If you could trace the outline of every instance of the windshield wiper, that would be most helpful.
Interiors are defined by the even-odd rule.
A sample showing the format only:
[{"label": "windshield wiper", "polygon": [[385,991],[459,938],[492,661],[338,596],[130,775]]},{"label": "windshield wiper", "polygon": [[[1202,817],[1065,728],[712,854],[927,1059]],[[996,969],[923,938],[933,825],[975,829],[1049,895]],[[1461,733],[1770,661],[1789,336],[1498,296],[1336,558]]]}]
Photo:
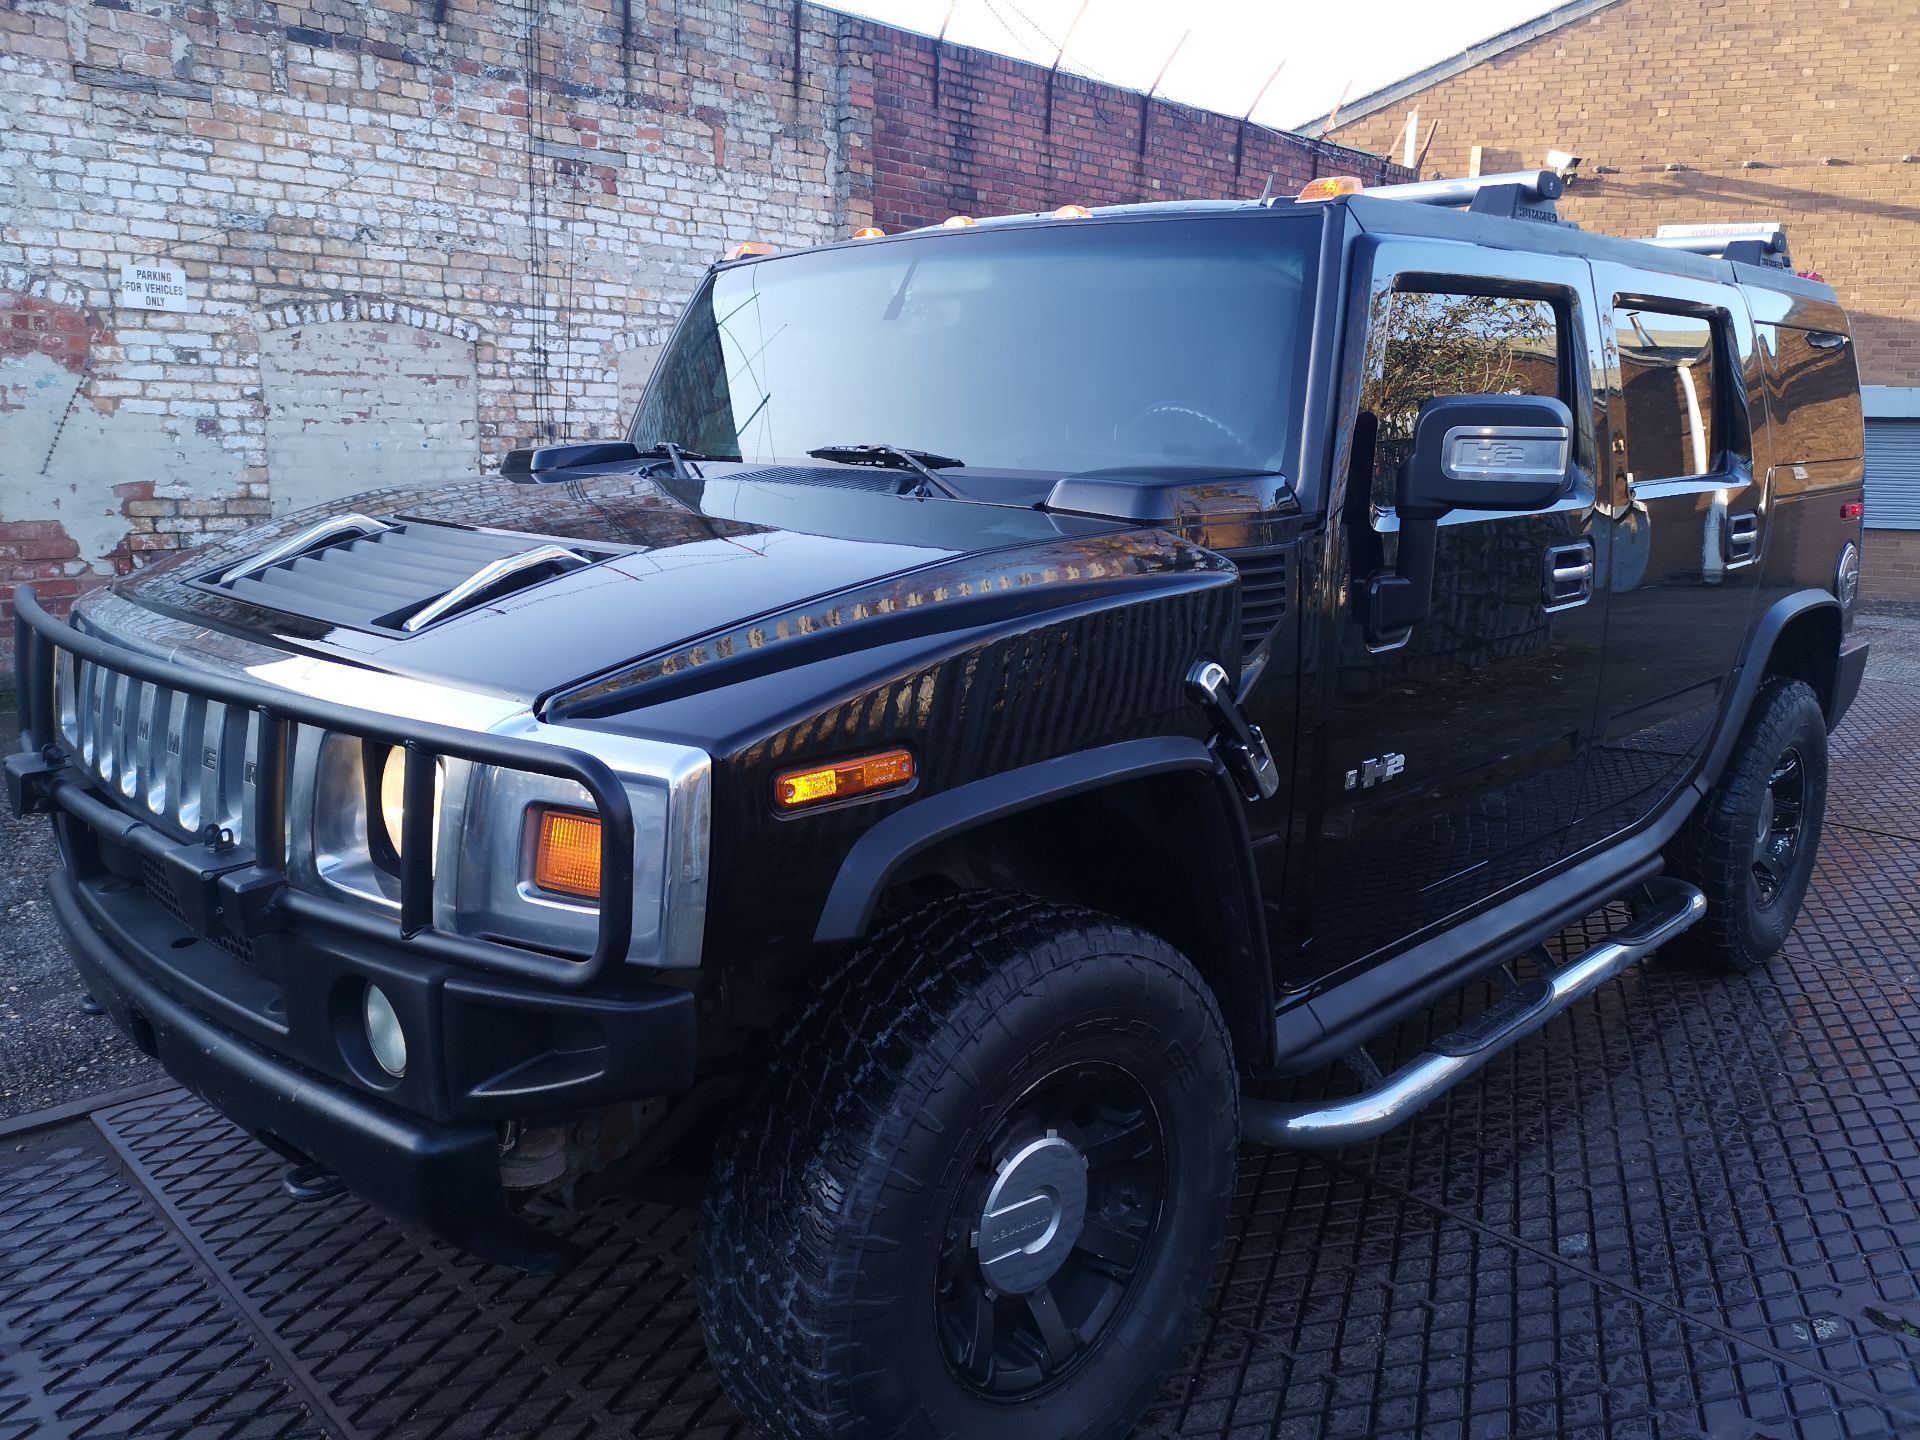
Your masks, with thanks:
[{"label": "windshield wiper", "polygon": [[838,463],[911,471],[918,477],[914,486],[899,493],[927,497],[936,492],[948,498],[961,499],[960,494],[935,474],[936,469],[962,467],[964,462],[956,458],[925,451],[884,444],[825,445],[807,452],[811,457]]},{"label": "windshield wiper", "polygon": [[689,462],[711,460],[715,457],[692,451],[671,441],[661,441],[648,449],[639,452],[642,459],[664,459],[670,461],[675,478],[690,481],[703,480],[704,476],[691,467]]}]

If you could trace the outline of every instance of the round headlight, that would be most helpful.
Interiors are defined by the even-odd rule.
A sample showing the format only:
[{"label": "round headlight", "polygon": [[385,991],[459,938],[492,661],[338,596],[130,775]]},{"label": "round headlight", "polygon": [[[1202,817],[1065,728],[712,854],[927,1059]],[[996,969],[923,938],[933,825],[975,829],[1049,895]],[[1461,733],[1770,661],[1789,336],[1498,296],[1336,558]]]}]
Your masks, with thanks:
[{"label": "round headlight", "polygon": [[407,1064],[407,1046],[403,1028],[390,1000],[377,985],[369,984],[365,991],[363,1009],[367,1039],[374,1058],[384,1071],[397,1078],[404,1077]]},{"label": "round headlight", "polygon": [[388,751],[381,770],[379,786],[379,806],[387,840],[396,855],[402,854],[404,805],[403,794],[405,752],[400,746],[393,746]]},{"label": "round headlight", "polygon": [[[381,769],[379,784],[379,809],[387,840],[396,858],[404,856],[404,778],[406,753],[403,747],[397,745],[389,748]],[[434,780],[434,806],[431,843],[433,858],[437,861],[439,822],[444,784],[444,768],[436,760]]]}]

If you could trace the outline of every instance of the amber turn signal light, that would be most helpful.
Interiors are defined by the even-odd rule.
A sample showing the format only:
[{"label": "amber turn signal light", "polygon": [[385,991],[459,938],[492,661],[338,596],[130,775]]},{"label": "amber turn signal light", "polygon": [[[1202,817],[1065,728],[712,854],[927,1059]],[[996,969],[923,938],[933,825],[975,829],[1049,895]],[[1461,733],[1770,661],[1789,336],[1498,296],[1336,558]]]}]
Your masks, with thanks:
[{"label": "amber turn signal light", "polygon": [[599,899],[601,886],[602,828],[599,816],[570,810],[544,808],[538,811],[534,863],[534,883],[543,890],[586,899]]},{"label": "amber turn signal light", "polygon": [[909,751],[897,749],[817,768],[781,772],[775,779],[775,804],[781,811],[787,811],[896,789],[914,780],[915,762]]}]

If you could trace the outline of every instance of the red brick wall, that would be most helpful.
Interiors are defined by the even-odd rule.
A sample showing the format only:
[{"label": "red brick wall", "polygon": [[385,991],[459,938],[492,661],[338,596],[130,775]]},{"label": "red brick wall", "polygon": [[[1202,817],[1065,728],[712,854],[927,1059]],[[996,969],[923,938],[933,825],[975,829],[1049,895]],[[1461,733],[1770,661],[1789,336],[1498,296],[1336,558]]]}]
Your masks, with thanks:
[{"label": "red brick wall", "polygon": [[[1465,175],[1476,144],[1486,173],[1540,164],[1550,146],[1583,155],[1582,171],[1560,211],[1591,230],[1647,236],[1661,223],[1776,220],[1786,224],[1796,267],[1816,270],[1835,287],[1851,315],[1863,383],[1920,387],[1920,287],[1913,284],[1914,258],[1920,251],[1920,136],[1911,119],[1920,96],[1920,0],[1846,0],[1842,3],[1790,5],[1773,0],[1725,0],[1675,5],[1669,0],[1622,0],[1370,111],[1362,96],[1330,137],[1368,149],[1397,150],[1413,110],[1423,139],[1434,126],[1427,173]],[[1919,542],[1900,532],[1873,532],[1866,547],[1866,595],[1920,600],[1920,575],[1900,568]]]},{"label": "red brick wall", "polygon": [[36,295],[0,290],[0,360],[32,354],[43,354],[75,374],[83,371],[98,323],[81,307],[56,303]]},{"label": "red brick wall", "polygon": [[1861,595],[1865,601],[1888,600],[1912,601],[1920,598],[1920,530],[1882,530],[1867,531],[1863,539]]},{"label": "red brick wall", "polygon": [[1271,173],[1274,193],[1290,194],[1318,174],[1358,174],[1370,183],[1407,177],[1381,157],[1240,123],[1229,117],[1157,100],[1145,106],[1139,94],[1078,76],[1056,75],[1049,123],[1047,70],[1025,62],[948,44],[937,57],[935,40],[863,22],[853,27],[871,62],[873,103],[872,222],[889,231],[934,223],[955,214],[990,215],[1036,211],[1070,203],[1092,205],[1194,198],[1250,198],[1261,194]]},{"label": "red brick wall", "polygon": [[[31,583],[48,607],[62,614],[82,589],[106,582],[82,556],[79,547],[58,520],[9,518],[0,508],[0,662],[11,655],[12,590],[20,583]],[[59,303],[42,295],[0,288],[0,364],[34,355],[43,356],[74,376],[84,376],[93,344],[103,332],[96,316],[81,306]],[[30,484],[40,456],[13,455],[0,458],[0,471],[7,486]],[[20,398],[0,375],[0,410],[16,405]],[[151,494],[151,484],[121,487],[121,505],[138,489]],[[7,679],[0,674],[0,689]]]}]

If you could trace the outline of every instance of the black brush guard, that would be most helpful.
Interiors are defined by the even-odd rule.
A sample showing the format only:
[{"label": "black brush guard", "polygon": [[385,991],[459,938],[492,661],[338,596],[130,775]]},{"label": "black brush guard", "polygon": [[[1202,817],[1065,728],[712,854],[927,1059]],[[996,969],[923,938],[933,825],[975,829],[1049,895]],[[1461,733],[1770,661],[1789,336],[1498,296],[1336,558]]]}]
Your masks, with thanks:
[{"label": "black brush guard", "polygon": [[[243,939],[298,918],[317,919],[377,943],[401,942],[434,959],[567,989],[590,987],[626,958],[632,933],[633,823],[625,788],[605,762],[577,750],[395,717],[295,694],[244,678],[207,672],[134,653],[51,616],[24,585],[14,593],[15,669],[21,713],[22,749],[4,762],[9,799],[16,814],[68,811],[97,826],[108,800],[68,751],[56,714],[56,654],[59,650],[149,683],[257,713],[261,720],[246,761],[255,767],[254,807],[245,827],[249,847],[222,846],[219,836],[184,846],[128,815],[128,841],[170,866],[190,919],[219,912],[224,924]],[[446,932],[433,924],[434,859],[431,837],[435,764],[441,756],[575,781],[589,793],[603,821],[599,926],[594,951],[582,960]],[[398,747],[404,752],[404,810],[398,918],[293,887],[286,882],[286,772],[291,726],[303,724]]]}]

